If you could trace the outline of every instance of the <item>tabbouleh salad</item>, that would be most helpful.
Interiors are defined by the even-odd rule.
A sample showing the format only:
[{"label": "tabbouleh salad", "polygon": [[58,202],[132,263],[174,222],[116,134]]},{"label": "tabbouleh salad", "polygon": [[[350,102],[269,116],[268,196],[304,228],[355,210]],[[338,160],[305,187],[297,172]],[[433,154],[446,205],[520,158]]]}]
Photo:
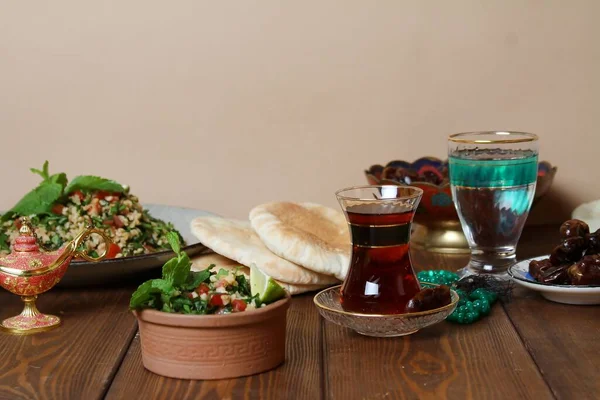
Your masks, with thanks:
[{"label": "tabbouleh salad", "polygon": [[[251,285],[246,275],[238,269],[231,270],[221,269],[216,273],[212,265],[201,271],[191,271],[191,262],[186,253],[181,250],[178,236],[172,232],[167,234],[167,238],[173,250],[178,255],[165,263],[162,269],[162,278],[150,280],[139,286],[132,296],[130,302],[130,308],[135,310],[150,309],[171,313],[205,315],[210,314],[230,314],[260,308],[285,297],[285,290],[270,278],[251,272],[251,279],[259,278]],[[266,277],[265,285],[256,285],[261,279]]]},{"label": "tabbouleh salad", "polygon": [[[115,258],[146,254],[170,249],[166,236],[168,232],[175,231],[173,225],[153,217],[141,205],[138,198],[130,193],[128,188],[114,181],[94,176],[79,176],[68,182],[65,173],[50,175],[48,171],[48,161],[41,170],[31,169],[35,173],[41,175],[44,180],[0,218],[0,256],[11,253],[10,244],[19,235],[20,218],[26,216],[30,218],[40,243],[46,250],[54,250],[59,248],[66,242],[71,240],[84,229],[90,220],[96,228],[103,229],[112,242],[108,250],[107,258]],[[85,244],[89,255],[96,257],[104,252],[105,244],[96,235],[92,235]],[[181,235],[176,233],[182,242]]]}]

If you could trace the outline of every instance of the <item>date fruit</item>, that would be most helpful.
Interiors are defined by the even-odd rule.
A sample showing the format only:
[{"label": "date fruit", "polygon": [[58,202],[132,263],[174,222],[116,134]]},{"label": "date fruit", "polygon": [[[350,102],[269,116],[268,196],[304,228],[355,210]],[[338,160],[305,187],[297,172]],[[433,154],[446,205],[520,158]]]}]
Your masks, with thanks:
[{"label": "date fruit", "polygon": [[451,295],[450,288],[445,285],[441,285],[434,288],[427,288],[423,289],[419,292],[407,303],[406,310],[407,313],[426,311],[442,307],[451,303]]},{"label": "date fruit", "polygon": [[568,274],[573,285],[600,285],[600,256],[596,255],[589,256],[585,256],[582,260],[568,268]]},{"label": "date fruit", "polygon": [[585,237],[590,232],[589,227],[585,222],[575,219],[571,219],[573,220],[568,220],[563,223],[560,228],[560,234],[562,238],[581,237]]}]

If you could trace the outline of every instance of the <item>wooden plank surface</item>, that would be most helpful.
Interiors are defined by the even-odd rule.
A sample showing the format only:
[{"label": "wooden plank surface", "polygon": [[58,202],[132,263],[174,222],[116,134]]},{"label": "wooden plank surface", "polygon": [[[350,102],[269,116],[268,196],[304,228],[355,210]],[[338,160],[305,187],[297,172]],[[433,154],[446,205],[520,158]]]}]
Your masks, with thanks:
[{"label": "wooden plank surface", "polygon": [[[546,300],[535,292],[519,288],[514,291],[513,301],[504,305],[505,310],[545,379],[557,398],[564,399],[597,399],[600,389],[600,343],[597,339],[600,329],[600,306],[582,306],[564,305]],[[548,254],[559,241],[558,225],[529,229],[524,232],[522,250],[519,255],[521,259]]]},{"label": "wooden plank surface", "polygon": [[[0,334],[0,399],[97,399],[103,397],[138,327],[127,307],[132,289],[95,289],[81,290],[53,290],[40,296],[37,303],[41,312],[58,315],[62,318],[62,326],[49,332],[28,336],[16,336],[4,333]],[[2,319],[18,314],[23,308],[21,300],[18,296],[2,291],[0,295],[2,310],[0,315]]]},{"label": "wooden plank surface", "polygon": [[[331,398],[335,399],[490,398],[540,399],[551,398],[594,398],[600,389],[600,364],[596,358],[600,345],[595,340],[599,327],[600,308],[563,306],[545,301],[530,292],[521,293],[504,309],[497,305],[487,319],[470,327],[443,323],[406,338],[387,339],[367,338],[321,320],[312,302],[313,294],[295,297],[288,314],[287,361],[276,370],[250,377],[219,381],[188,381],[158,377],[142,367],[139,338],[135,337],[136,323],[126,307],[133,288],[92,288],[85,290],[54,290],[41,296],[38,305],[42,311],[63,317],[63,326],[51,332],[32,336],[0,335],[0,399],[119,399],[123,398],[168,399],[177,398],[228,399],[281,398],[308,399]],[[544,254],[557,238],[557,227],[534,227],[525,229],[519,248],[519,259]],[[464,261],[433,254],[418,254],[424,268],[455,269]],[[1,319],[16,314],[23,308],[19,297],[0,291]]]},{"label": "wooden plank surface", "polygon": [[564,305],[546,300],[536,293],[530,291],[520,290],[515,292],[513,301],[505,305],[505,309],[548,384],[558,399],[597,399],[600,395],[600,343],[598,339],[600,332],[600,306],[584,306]]},{"label": "wooden plank surface", "polygon": [[501,306],[495,306],[489,317],[479,323],[467,326],[456,325],[445,322],[404,338],[370,338],[359,335],[350,330],[328,323],[324,327],[325,342],[326,388],[327,398],[336,399],[503,399],[551,399],[552,395]]},{"label": "wooden plank surface", "polygon": [[318,313],[312,303],[312,295],[308,294],[293,298],[288,314],[287,329],[286,362],[280,367],[272,371],[244,378],[216,381],[200,381],[180,380],[162,377],[145,370],[142,363],[139,337],[136,335],[120,369],[107,395],[107,399],[131,399],[135,398],[152,399],[253,399],[257,398],[274,400],[290,398],[299,399],[317,399],[321,397],[322,359],[321,324]]}]

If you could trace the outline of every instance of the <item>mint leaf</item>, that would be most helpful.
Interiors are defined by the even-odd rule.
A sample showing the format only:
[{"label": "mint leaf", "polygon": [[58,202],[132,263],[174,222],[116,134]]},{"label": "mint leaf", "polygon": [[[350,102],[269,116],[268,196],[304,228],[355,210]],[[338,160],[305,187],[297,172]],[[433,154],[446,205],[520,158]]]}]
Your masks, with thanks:
[{"label": "mint leaf", "polygon": [[209,269],[197,272],[191,272],[186,283],[183,287],[186,290],[192,290],[196,289],[199,285],[209,279],[211,274]]},{"label": "mint leaf", "polygon": [[60,184],[63,188],[66,186],[68,181],[65,173],[58,173],[48,177],[48,181],[53,182],[51,183],[56,183]]},{"label": "mint leaf", "polygon": [[60,173],[50,176],[48,171],[48,160],[43,165],[42,171],[31,167],[31,171],[41,176],[44,180],[34,189],[28,193],[10,210],[2,216],[1,220],[5,221],[17,215],[26,216],[36,214],[43,214],[50,213],[53,204],[62,197],[64,187],[68,184],[66,174]]},{"label": "mint leaf", "polygon": [[172,232],[167,233],[167,239],[171,247],[176,254],[180,255],[181,251],[180,242],[178,234],[176,232],[170,231]]},{"label": "mint leaf", "polygon": [[186,253],[182,252],[178,260],[177,266],[174,268],[172,276],[172,281],[175,286],[183,285],[186,281],[190,273],[192,264],[189,258]]},{"label": "mint leaf", "polygon": [[186,253],[182,252],[179,257],[173,258],[168,261],[164,264],[162,272],[162,278],[167,281],[172,283],[172,285],[177,286],[184,285],[190,273],[192,264],[189,258]]},{"label": "mint leaf", "polygon": [[160,293],[160,289],[153,287],[154,280],[150,280],[141,284],[138,288],[132,295],[130,302],[130,309],[137,309],[141,308],[152,299],[154,294]]},{"label": "mint leaf", "polygon": [[169,260],[163,265],[162,272],[162,279],[168,281],[172,282],[173,280],[174,271],[177,267],[177,265],[179,261],[177,257],[176,257]]},{"label": "mint leaf", "polygon": [[55,202],[61,197],[63,187],[57,183],[44,183],[39,186],[28,193],[8,212],[3,215],[2,220],[10,219],[15,214],[23,216],[26,216],[34,214],[44,214],[50,212],[53,204]]},{"label": "mint leaf", "polygon": [[166,280],[162,279],[155,279],[151,281],[152,283],[152,288],[160,290],[163,293],[167,295],[172,295],[175,290],[172,283]]},{"label": "mint leaf", "polygon": [[43,166],[43,168],[44,169],[40,170],[34,168],[30,168],[30,171],[41,176],[45,182],[49,177],[48,168],[49,162],[46,160]]},{"label": "mint leaf", "polygon": [[77,176],[69,183],[65,189],[65,193],[69,194],[77,190],[81,190],[82,192],[101,191],[122,193],[126,190],[123,186],[115,181],[95,176]]}]

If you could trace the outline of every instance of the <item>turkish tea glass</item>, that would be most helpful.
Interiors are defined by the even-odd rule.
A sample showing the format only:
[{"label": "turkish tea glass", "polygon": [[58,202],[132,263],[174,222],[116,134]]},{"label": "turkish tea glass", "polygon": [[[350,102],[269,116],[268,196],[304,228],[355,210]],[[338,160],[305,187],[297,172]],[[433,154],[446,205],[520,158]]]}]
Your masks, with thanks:
[{"label": "turkish tea glass", "polygon": [[489,273],[503,276],[510,265],[514,264],[516,248],[528,215],[534,196],[537,177],[538,159],[538,137],[532,133],[490,131],[453,134],[448,138],[449,170],[452,195],[462,228],[471,249],[471,258],[467,266],[458,273],[462,275]]},{"label": "turkish tea glass", "polygon": [[367,314],[405,314],[406,303],[420,291],[420,286],[411,264],[409,250],[409,242],[413,217],[423,193],[421,189],[415,187],[388,185],[375,185],[373,186],[360,186],[339,190],[336,196],[346,216],[350,228],[352,241],[352,255],[349,270],[341,289],[341,306],[346,311]]}]

